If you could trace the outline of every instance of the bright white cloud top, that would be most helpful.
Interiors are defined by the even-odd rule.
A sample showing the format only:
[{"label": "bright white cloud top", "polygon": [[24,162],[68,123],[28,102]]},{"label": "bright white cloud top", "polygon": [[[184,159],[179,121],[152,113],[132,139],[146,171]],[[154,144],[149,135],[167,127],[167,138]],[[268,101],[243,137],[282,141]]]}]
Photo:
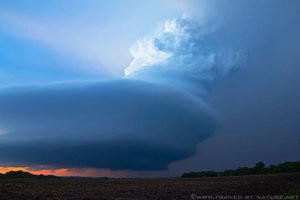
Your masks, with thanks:
[{"label": "bright white cloud top", "polygon": [[130,50],[133,57],[133,60],[129,66],[125,70],[125,77],[133,77],[134,72],[149,71],[153,71],[165,73],[167,72],[200,80],[213,80],[227,76],[231,72],[236,68],[242,65],[246,59],[244,55],[239,52],[234,50],[230,47],[222,46],[215,42],[216,38],[217,26],[213,24],[209,24],[184,16],[168,20],[151,36],[140,39]]}]

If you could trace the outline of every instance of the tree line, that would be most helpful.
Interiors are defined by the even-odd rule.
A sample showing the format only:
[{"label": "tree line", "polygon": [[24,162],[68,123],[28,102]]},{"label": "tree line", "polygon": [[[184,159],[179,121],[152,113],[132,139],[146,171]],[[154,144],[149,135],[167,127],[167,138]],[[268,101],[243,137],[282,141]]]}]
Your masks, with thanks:
[{"label": "tree line", "polygon": [[225,170],[221,172],[211,171],[191,172],[182,174],[182,178],[204,177],[208,177],[227,176],[250,175],[268,174],[287,173],[293,173],[300,172],[300,162],[287,162],[276,165],[271,165],[267,168],[263,162],[257,162],[254,167],[238,167],[237,169],[233,170]]},{"label": "tree line", "polygon": [[0,172],[0,178],[40,178],[44,179],[47,178],[45,179],[54,178],[59,178],[53,175],[42,175],[44,174],[36,175],[32,174],[28,172],[25,172],[20,170],[18,171],[10,171],[4,174],[1,174]]}]

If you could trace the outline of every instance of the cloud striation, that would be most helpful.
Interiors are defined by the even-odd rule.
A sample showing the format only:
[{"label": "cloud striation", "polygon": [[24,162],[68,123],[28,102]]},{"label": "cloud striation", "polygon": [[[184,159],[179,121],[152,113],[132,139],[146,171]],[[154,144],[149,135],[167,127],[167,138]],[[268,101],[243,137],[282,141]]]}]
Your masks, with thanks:
[{"label": "cloud striation", "polygon": [[0,158],[2,162],[77,168],[83,167],[108,168],[115,170],[157,170],[166,169],[171,162],[189,157],[195,153],[197,144],[213,134],[217,126],[217,114],[204,100],[208,84],[218,79],[226,76],[244,61],[244,56],[228,47],[218,46],[214,41],[216,27],[206,25],[187,17],[181,17],[166,21],[163,27],[151,36],[140,40],[130,49],[134,58],[129,67],[125,69],[125,78],[99,82],[79,82],[27,87],[8,87],[0,89]]}]

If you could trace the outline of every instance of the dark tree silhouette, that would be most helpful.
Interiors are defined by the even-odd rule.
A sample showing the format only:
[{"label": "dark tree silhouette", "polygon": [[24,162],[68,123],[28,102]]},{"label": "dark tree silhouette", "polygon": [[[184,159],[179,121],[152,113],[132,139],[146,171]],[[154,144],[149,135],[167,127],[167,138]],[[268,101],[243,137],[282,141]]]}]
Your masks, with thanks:
[{"label": "dark tree silhouette", "polygon": [[286,162],[281,164],[275,165],[270,165],[269,167],[265,167],[265,164],[262,162],[257,162],[253,168],[243,167],[239,167],[235,170],[224,170],[223,172],[205,171],[199,172],[195,172],[183,173],[182,178],[203,177],[228,176],[247,175],[264,174],[285,173],[291,173],[300,172],[300,162]]}]

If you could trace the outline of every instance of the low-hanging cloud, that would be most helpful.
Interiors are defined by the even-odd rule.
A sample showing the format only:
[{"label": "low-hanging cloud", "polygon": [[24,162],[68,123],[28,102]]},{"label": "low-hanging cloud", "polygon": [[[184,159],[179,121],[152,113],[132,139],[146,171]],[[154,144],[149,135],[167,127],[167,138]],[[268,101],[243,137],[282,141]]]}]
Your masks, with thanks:
[{"label": "low-hanging cloud", "polygon": [[38,165],[47,165],[61,167],[92,167],[118,169],[150,170],[165,169],[168,163],[190,156],[194,153],[196,144],[213,134],[216,124],[214,111],[202,101],[187,93],[165,86],[140,81],[126,80],[106,81],[108,82],[90,83],[64,84],[31,88],[2,89],[0,95],[0,126],[6,130],[1,136],[0,155],[1,160],[12,163],[17,162]]}]

